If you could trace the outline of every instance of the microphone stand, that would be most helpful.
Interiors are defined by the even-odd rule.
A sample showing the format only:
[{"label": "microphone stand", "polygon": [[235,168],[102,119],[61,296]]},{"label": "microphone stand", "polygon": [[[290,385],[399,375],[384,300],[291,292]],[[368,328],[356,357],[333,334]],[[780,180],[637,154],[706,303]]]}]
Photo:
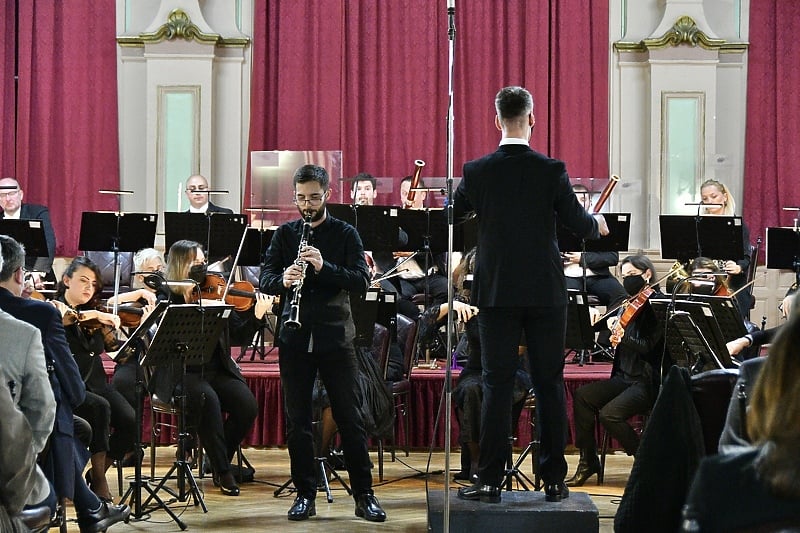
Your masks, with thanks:
[{"label": "microphone stand", "polygon": [[[453,176],[454,128],[454,77],[455,27],[455,0],[447,0],[448,30],[448,95],[447,126],[447,158],[446,171],[448,242],[447,265],[448,309],[452,311],[454,297],[452,267],[452,259],[454,240]],[[452,384],[452,340],[454,329],[453,313],[447,312],[447,326],[446,357],[444,390],[445,398],[445,419],[444,423],[445,433],[445,467],[443,503],[443,532],[448,533],[450,526],[450,497],[449,482],[451,438]]]}]

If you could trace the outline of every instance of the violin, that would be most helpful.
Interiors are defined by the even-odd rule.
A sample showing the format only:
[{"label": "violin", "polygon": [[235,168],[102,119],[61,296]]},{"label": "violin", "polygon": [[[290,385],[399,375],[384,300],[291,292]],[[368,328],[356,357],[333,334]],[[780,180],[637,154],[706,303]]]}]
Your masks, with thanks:
[{"label": "violin", "polygon": [[[137,302],[130,302],[122,304],[118,304],[116,314],[120,317],[121,325],[128,328],[135,328],[140,325],[144,312],[144,305]],[[113,307],[107,304],[100,310],[107,313],[114,314]]]},{"label": "violin", "polygon": [[651,286],[645,286],[635,297],[630,300],[615,326],[610,337],[610,343],[615,349],[621,341],[627,326],[635,317],[644,306],[650,297],[655,291]]},{"label": "violin", "polygon": [[[235,310],[241,312],[249,310],[254,304],[256,297],[255,288],[250,282],[243,280],[230,283],[224,303],[234,306]],[[199,295],[195,292],[193,300],[203,298],[221,300],[225,292],[228,283],[222,275],[212,273],[208,273],[204,281],[201,285]]]}]

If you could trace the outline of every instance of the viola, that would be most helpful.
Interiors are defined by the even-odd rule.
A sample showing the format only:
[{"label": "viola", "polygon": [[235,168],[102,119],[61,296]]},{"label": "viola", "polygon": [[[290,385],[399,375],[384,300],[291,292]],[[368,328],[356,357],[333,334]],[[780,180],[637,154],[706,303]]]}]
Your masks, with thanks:
[{"label": "viola", "polygon": [[630,300],[615,326],[610,337],[610,342],[613,347],[616,348],[624,335],[625,329],[630,322],[634,319],[647,302],[649,298],[655,291],[651,286],[645,286],[637,295]]},{"label": "viola", "polygon": [[[254,304],[256,297],[255,288],[250,282],[244,280],[240,281],[231,282],[225,300],[226,304],[233,305],[235,310],[241,312],[249,310]],[[200,287],[200,294],[195,296],[202,298],[221,300],[225,292],[228,283],[223,276],[213,273],[208,273],[203,283]]]}]

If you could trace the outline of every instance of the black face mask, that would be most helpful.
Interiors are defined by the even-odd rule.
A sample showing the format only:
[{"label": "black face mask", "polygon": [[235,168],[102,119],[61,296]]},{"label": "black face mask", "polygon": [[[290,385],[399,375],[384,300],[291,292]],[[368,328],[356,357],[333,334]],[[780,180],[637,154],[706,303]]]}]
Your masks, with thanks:
[{"label": "black face mask", "polygon": [[623,286],[628,294],[631,296],[638,294],[641,289],[645,287],[646,283],[645,279],[640,275],[636,276],[627,276],[622,280]]},{"label": "black face mask", "polygon": [[199,265],[192,265],[189,271],[188,278],[200,284],[204,283],[207,273],[207,265],[203,264]]}]

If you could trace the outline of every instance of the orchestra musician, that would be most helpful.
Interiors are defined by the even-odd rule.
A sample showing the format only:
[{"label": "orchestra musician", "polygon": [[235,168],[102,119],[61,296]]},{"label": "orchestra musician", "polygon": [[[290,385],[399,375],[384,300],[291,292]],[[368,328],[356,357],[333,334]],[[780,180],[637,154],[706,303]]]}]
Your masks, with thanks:
[{"label": "orchestra musician", "polygon": [[728,282],[728,277],[720,275],[723,271],[717,262],[707,257],[696,257],[688,266],[687,271],[694,279],[680,287],[679,292],[691,292],[697,294],[701,294],[717,296],[730,296],[731,292]]},{"label": "orchestra musician", "polygon": [[102,290],[102,277],[99,267],[87,257],[79,256],[70,263],[59,282],[53,303],[61,312],[67,340],[88,392],[99,396],[109,404],[111,432],[101,413],[102,407],[90,402],[91,394],[75,413],[91,422],[93,433],[91,451],[91,470],[86,474],[91,488],[102,499],[111,501],[111,494],[104,474],[115,460],[121,460],[134,451],[136,421],[134,409],[121,393],[107,380],[101,357],[103,353],[117,350],[120,344],[115,335],[120,323],[118,316],[98,310],[100,294]]},{"label": "orchestra musician", "polygon": [[623,309],[622,316],[613,322],[611,340],[616,349],[610,378],[582,386],[574,392],[573,413],[576,429],[575,445],[580,449],[580,460],[576,472],[567,482],[568,486],[580,487],[592,476],[601,472],[595,439],[595,418],[597,417],[610,436],[618,441],[628,455],[634,455],[638,448],[640,438],[627,421],[633,416],[647,413],[652,408],[658,392],[662,374],[661,365],[663,350],[663,331],[649,303],[650,299],[663,297],[658,285],[650,286],[655,278],[655,268],[651,260],[641,254],[624,258],[621,264],[621,276],[626,291],[632,298]]},{"label": "orchestra musician", "polygon": [[200,213],[219,213],[234,214],[231,209],[215,205],[209,200],[209,184],[207,179],[201,175],[193,175],[187,179],[185,192],[190,204],[189,209],[185,212]]},{"label": "orchestra musician", "polygon": [[[746,224],[742,221],[743,245],[743,258],[736,261],[717,258],[724,261],[721,269],[728,274],[727,284],[731,293],[736,292],[736,298],[743,320],[749,320],[750,311],[754,304],[751,291],[746,289],[740,290],[747,282],[747,275],[751,262],[758,258],[751,258],[750,231]],[[702,204],[719,204],[717,205],[709,205],[702,214],[716,216],[734,216],[736,212],[735,199],[724,184],[714,179],[707,179],[700,186],[701,200]]]},{"label": "orchestra musician", "polygon": [[328,171],[318,165],[304,165],[296,170],[293,177],[296,207],[302,218],[282,224],[276,231],[266,252],[260,282],[261,289],[269,294],[285,294],[278,340],[280,370],[288,421],[288,445],[291,463],[291,476],[298,493],[286,516],[291,521],[306,520],[316,515],[315,499],[317,490],[312,431],[312,392],[318,371],[328,395],[334,418],[339,428],[357,516],[373,522],[384,522],[386,515],[372,491],[371,465],[367,447],[367,437],[356,389],[358,366],[353,343],[355,335],[349,292],[366,292],[369,278],[362,242],[354,227],[333,217],[327,212],[326,203],[330,195]]},{"label": "orchestra musician", "polygon": [[[168,401],[182,393],[186,398],[188,433],[197,434],[211,464],[214,484],[227,496],[237,496],[241,493],[232,473],[231,460],[253,423],[258,413],[258,406],[238,367],[231,357],[228,335],[224,332],[217,344],[210,360],[202,365],[188,365],[183,376],[183,365],[177,357],[173,365],[155,367],[152,377],[148,385],[150,392],[163,400]],[[166,300],[173,304],[182,304],[197,301],[197,287],[190,287],[169,289],[169,281],[192,280],[199,286],[205,282],[207,275],[205,255],[200,244],[189,240],[178,240],[169,248],[164,276],[166,280],[157,291],[158,300]],[[253,315],[256,311],[248,311],[244,317],[235,311],[230,316],[229,328],[253,327],[249,315]],[[269,299],[263,298],[256,301],[257,311],[262,317],[269,305]],[[203,306],[211,303],[203,299]],[[223,420],[223,411],[227,413],[227,418]]]}]

